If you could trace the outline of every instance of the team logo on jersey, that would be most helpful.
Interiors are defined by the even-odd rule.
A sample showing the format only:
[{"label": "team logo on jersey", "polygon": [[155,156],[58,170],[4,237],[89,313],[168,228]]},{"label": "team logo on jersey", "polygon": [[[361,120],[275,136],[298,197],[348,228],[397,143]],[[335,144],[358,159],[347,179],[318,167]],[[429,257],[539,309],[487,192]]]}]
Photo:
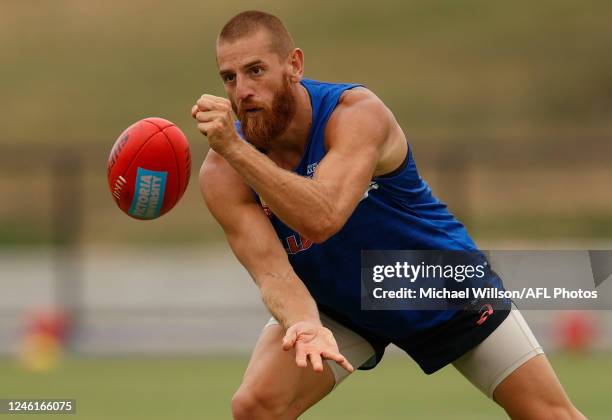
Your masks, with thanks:
[{"label": "team logo on jersey", "polygon": [[285,249],[288,254],[296,254],[300,252],[304,251],[310,248],[314,243],[298,233],[296,239],[296,235],[292,235],[284,239],[287,246]]},{"label": "team logo on jersey", "polygon": [[312,163],[307,166],[307,174],[306,172],[307,177],[312,177],[314,174],[319,162],[314,162],[316,163]]},{"label": "team logo on jersey", "polygon": [[375,181],[371,181],[369,184],[368,188],[365,192],[363,196],[360,201],[362,201],[367,198],[368,198],[370,190],[376,190],[380,187],[379,186]]},{"label": "team logo on jersey", "polygon": [[494,311],[491,304],[484,304],[479,311],[480,317],[476,322],[476,324],[480,326],[481,325],[487,320],[489,316],[493,314]]},{"label": "team logo on jersey", "polygon": [[273,214],[270,208],[267,204],[263,199],[262,197],[259,197],[262,209],[268,218],[272,218]]}]

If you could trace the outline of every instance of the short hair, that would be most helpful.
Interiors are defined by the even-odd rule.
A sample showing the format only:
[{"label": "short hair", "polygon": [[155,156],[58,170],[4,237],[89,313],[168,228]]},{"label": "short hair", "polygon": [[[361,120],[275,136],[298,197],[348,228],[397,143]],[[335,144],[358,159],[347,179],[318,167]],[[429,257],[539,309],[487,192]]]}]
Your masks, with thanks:
[{"label": "short hair", "polygon": [[279,18],[271,14],[262,11],[250,10],[238,14],[233,17],[224,25],[219,34],[217,40],[217,44],[221,41],[226,41],[233,42],[240,38],[251,35],[261,29],[267,30],[270,35],[271,45],[274,51],[281,57],[285,57],[295,48],[293,40],[287,29]]}]

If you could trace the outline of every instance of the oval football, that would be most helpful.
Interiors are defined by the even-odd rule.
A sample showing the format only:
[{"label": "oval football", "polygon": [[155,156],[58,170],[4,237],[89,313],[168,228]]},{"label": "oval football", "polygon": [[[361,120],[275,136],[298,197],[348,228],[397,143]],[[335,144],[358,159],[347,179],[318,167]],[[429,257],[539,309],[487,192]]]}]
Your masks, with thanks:
[{"label": "oval football", "polygon": [[184,194],[190,179],[191,159],[189,144],[183,132],[171,122],[162,118],[150,117],[136,122],[126,129],[117,139],[112,149],[108,160],[107,171],[109,187],[112,195],[119,208],[134,219],[148,220],[158,218],[172,209]]}]

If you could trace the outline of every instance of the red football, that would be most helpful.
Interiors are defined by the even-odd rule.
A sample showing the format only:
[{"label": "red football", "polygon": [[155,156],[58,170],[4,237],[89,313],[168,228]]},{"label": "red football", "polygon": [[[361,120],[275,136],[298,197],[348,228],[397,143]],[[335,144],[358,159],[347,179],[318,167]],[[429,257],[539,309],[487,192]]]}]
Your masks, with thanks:
[{"label": "red football", "polygon": [[119,208],[130,216],[139,219],[153,219],[169,212],[184,194],[190,178],[191,162],[189,143],[183,132],[171,122],[164,119],[151,117],[138,121],[126,129],[115,142],[108,160],[108,181],[110,190]]}]

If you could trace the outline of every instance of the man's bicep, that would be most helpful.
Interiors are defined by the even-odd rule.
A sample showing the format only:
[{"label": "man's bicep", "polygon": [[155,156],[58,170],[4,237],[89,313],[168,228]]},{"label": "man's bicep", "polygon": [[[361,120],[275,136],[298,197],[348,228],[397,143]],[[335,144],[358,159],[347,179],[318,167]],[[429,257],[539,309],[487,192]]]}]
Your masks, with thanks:
[{"label": "man's bicep", "polygon": [[314,179],[332,189],[335,200],[335,207],[337,212],[348,218],[367,189],[373,175],[379,154],[377,148],[372,145],[368,145],[358,150],[350,151],[346,150],[330,149],[330,150],[317,168]]},{"label": "man's bicep", "polygon": [[336,211],[346,220],[350,215],[366,191],[379,163],[382,149],[389,132],[389,120],[385,110],[381,107],[382,103],[367,99],[359,103],[339,110],[338,114],[333,115],[326,132],[328,152],[316,169],[314,179],[332,189],[335,200]]}]

